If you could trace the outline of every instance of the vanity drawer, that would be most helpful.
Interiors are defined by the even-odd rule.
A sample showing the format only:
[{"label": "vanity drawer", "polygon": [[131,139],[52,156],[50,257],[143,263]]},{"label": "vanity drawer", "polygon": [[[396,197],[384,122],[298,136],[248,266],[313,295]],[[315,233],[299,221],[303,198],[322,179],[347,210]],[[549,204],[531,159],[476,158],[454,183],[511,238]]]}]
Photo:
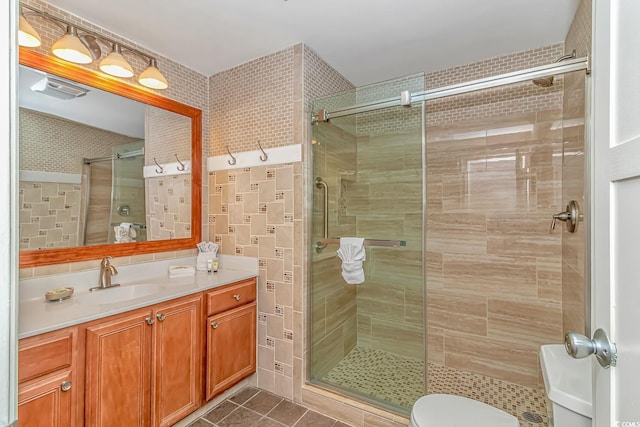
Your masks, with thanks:
[{"label": "vanity drawer", "polygon": [[256,279],[252,278],[244,281],[239,282],[211,291],[206,294],[207,306],[207,314],[208,316],[241,306],[255,300],[256,298]]},{"label": "vanity drawer", "polygon": [[20,383],[58,370],[71,368],[73,362],[74,350],[77,334],[77,328],[74,327],[19,340],[19,359],[18,379]]}]

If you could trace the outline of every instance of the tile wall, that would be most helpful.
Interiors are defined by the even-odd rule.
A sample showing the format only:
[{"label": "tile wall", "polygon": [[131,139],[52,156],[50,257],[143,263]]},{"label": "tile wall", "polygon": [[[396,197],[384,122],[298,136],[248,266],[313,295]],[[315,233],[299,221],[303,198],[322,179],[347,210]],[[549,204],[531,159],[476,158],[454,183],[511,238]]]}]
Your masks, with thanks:
[{"label": "tile wall", "polygon": [[[112,147],[135,141],[133,138],[22,108],[20,108],[20,170],[25,171],[53,172],[75,174],[81,177],[83,184],[66,184],[58,182],[21,182],[19,187],[20,225],[20,249],[29,250],[44,248],[71,247],[79,245],[84,239],[84,203],[87,167],[83,165],[83,158],[110,156]],[[107,180],[110,198],[110,164]],[[99,242],[106,241],[106,227],[103,227],[104,235]],[[108,223],[108,209],[105,218]]]},{"label": "tile wall", "polygon": [[[562,340],[561,231],[549,232],[550,217],[560,208],[562,192],[562,112],[562,81],[558,79],[553,87],[544,90],[528,82],[504,88],[451,97],[427,103],[427,290],[428,356],[429,362],[493,377],[531,387],[539,386],[538,347]],[[475,75],[469,75],[467,66],[447,71],[450,85],[463,75],[465,80],[503,72],[514,66],[521,68],[535,65],[526,61],[532,57],[543,63],[552,63],[562,52],[562,44],[491,60],[495,68],[479,66]],[[427,81],[430,85],[432,74],[427,74]]]},{"label": "tile wall", "polygon": [[[159,240],[185,238],[191,236],[191,175],[174,175],[172,176],[145,178],[145,193],[147,236],[148,240]],[[191,159],[191,120],[181,115],[154,107],[147,107],[145,114],[145,165],[155,165],[156,160],[161,166],[170,163],[177,163],[177,159],[184,162]]]}]

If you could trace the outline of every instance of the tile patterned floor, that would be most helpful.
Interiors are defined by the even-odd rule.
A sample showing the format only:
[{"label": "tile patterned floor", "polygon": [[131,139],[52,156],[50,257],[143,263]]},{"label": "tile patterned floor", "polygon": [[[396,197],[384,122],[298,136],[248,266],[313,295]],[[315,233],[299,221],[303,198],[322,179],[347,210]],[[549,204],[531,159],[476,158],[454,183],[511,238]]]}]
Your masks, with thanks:
[{"label": "tile patterned floor", "polygon": [[188,427],[292,427],[348,427],[348,425],[308,409],[275,395],[253,387],[245,387],[233,396],[218,405],[202,417],[191,423]]},{"label": "tile patterned floor", "polygon": [[[323,378],[325,382],[378,399],[384,400],[404,408],[410,408],[417,399],[424,394],[424,364],[420,361],[404,358],[391,353],[362,347],[356,347]],[[428,363],[428,394],[439,393],[459,395],[481,401],[504,410],[518,417],[521,427],[547,427],[546,400],[543,391],[529,388],[481,375]],[[523,419],[522,414],[526,411],[541,415],[543,423],[531,423]]]}]

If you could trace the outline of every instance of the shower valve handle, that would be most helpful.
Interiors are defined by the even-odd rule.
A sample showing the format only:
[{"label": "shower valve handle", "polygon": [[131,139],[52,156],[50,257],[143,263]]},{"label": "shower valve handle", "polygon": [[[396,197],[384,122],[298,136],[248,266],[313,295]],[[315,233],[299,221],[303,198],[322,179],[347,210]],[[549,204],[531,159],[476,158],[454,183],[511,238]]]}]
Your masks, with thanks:
[{"label": "shower valve handle", "polygon": [[578,226],[578,222],[581,220],[583,215],[580,212],[578,203],[574,200],[571,200],[566,207],[566,211],[554,214],[553,214],[551,223],[550,232],[555,229],[556,224],[556,220],[564,221],[567,226],[567,230],[572,233],[576,231]]}]

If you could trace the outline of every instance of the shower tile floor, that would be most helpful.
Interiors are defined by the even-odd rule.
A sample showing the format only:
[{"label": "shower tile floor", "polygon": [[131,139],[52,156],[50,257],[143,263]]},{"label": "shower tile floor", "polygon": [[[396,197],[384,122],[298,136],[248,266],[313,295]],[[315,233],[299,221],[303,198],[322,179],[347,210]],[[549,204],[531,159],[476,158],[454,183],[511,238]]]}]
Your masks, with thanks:
[{"label": "shower tile floor", "polygon": [[[356,347],[347,355],[330,371],[323,377],[322,381],[409,409],[415,401],[424,394],[424,364],[420,361],[406,358],[387,352],[364,347]],[[428,394],[438,393],[459,395],[477,400],[499,408],[518,417],[521,427],[547,427],[546,399],[543,391],[522,386],[482,375],[428,363]],[[523,419],[522,414],[526,411],[542,416],[542,423],[534,423]]]}]

